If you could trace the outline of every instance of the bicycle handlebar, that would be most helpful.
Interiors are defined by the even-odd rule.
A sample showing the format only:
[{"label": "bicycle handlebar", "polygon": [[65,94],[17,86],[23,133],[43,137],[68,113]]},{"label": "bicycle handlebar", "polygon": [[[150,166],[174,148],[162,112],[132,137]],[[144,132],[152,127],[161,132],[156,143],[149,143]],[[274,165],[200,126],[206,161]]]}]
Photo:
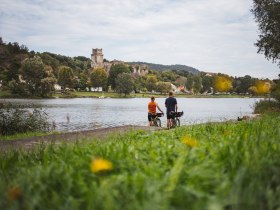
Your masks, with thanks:
[{"label": "bicycle handlebar", "polygon": [[173,110],[170,114],[174,115],[175,117],[179,117],[183,116],[184,112],[183,111],[181,112],[173,112]]},{"label": "bicycle handlebar", "polygon": [[156,113],[156,116],[159,117],[163,117],[164,115],[164,113]]}]

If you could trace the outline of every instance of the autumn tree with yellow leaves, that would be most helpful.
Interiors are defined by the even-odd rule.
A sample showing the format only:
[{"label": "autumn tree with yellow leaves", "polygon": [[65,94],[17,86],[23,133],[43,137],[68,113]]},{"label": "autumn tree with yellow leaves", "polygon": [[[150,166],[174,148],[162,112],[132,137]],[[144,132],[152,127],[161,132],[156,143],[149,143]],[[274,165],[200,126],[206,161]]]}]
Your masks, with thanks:
[{"label": "autumn tree with yellow leaves", "polygon": [[258,95],[263,95],[267,94],[271,92],[271,83],[269,81],[263,80],[257,80],[254,85],[249,88],[249,89],[253,94]]},{"label": "autumn tree with yellow leaves", "polygon": [[232,85],[232,81],[230,77],[225,75],[217,75],[219,76],[215,76],[213,83],[214,83],[213,85],[215,92],[227,92],[231,90],[233,86]]}]

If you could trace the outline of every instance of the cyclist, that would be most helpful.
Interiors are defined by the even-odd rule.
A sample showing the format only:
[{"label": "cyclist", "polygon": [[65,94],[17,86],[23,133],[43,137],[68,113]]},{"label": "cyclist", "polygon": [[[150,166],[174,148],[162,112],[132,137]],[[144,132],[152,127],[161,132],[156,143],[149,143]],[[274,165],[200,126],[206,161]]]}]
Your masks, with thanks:
[{"label": "cyclist", "polygon": [[153,126],[154,125],[154,121],[153,121],[156,114],[156,110],[158,107],[158,110],[162,113],[164,112],[160,109],[159,105],[155,102],[155,97],[153,96],[151,96],[151,100],[148,104],[148,116],[149,126]]},{"label": "cyclist", "polygon": [[169,96],[167,99],[166,97],[165,104],[167,111],[166,110],[167,119],[167,128],[168,128],[172,127],[175,119],[175,113],[176,113],[178,108],[177,104],[177,100],[176,99],[173,95],[173,92],[169,92]]}]

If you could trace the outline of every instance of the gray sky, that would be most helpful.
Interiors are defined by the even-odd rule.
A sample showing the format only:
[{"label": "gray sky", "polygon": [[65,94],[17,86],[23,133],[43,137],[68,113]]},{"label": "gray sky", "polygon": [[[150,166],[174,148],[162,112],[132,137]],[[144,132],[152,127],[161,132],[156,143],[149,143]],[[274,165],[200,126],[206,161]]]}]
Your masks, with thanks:
[{"label": "gray sky", "polygon": [[257,49],[254,45],[258,37],[258,31],[257,26],[250,11],[252,4],[252,0],[117,0],[5,0],[0,0],[0,34],[5,42],[15,42],[26,45],[29,49],[38,52],[46,51],[67,56],[83,56],[90,57],[92,48],[102,48],[104,56],[107,60],[140,61],[167,65],[176,64],[183,64],[208,72],[224,73],[233,76],[243,76],[247,74],[259,78],[277,78],[280,71],[278,66],[266,60],[262,54],[257,54]]}]

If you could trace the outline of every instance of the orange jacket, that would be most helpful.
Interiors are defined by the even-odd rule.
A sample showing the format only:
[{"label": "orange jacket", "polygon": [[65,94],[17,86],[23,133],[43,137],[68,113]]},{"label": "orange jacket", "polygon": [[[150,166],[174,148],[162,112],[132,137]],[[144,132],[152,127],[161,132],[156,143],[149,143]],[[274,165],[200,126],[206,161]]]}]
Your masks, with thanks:
[{"label": "orange jacket", "polygon": [[151,113],[156,113],[156,111],[157,103],[155,102],[151,102],[153,101],[149,102],[148,107],[148,112]]}]

